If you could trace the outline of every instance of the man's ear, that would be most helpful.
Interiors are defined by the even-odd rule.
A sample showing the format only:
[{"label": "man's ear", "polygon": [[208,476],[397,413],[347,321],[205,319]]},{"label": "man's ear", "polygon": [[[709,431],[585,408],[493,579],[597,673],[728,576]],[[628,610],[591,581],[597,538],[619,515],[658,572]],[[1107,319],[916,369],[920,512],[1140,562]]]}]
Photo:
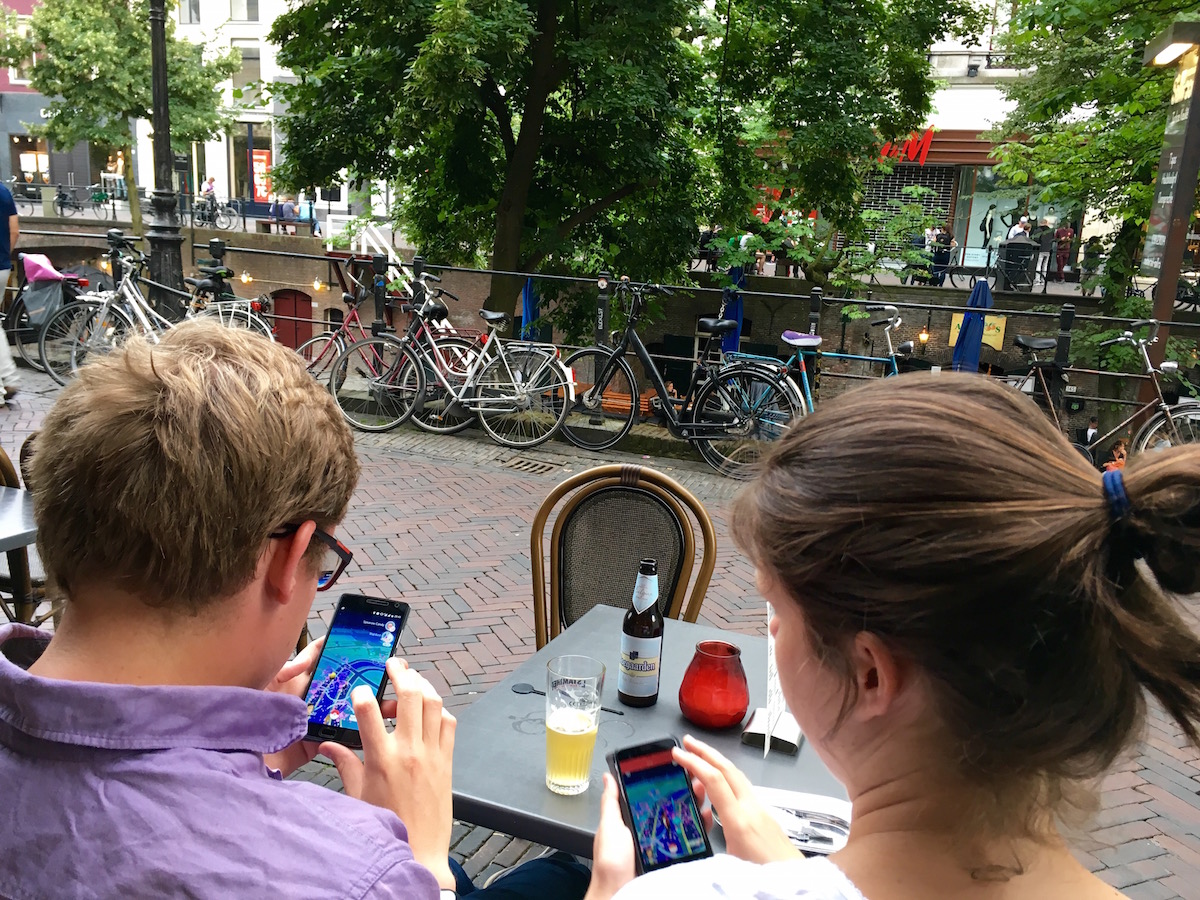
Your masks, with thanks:
[{"label": "man's ear", "polygon": [[286,537],[271,539],[268,551],[265,586],[268,599],[282,603],[288,602],[293,596],[299,580],[306,575],[304,557],[316,528],[316,523],[310,520],[303,523],[295,533]]},{"label": "man's ear", "polygon": [[885,715],[891,711],[908,677],[908,669],[879,636],[868,632],[859,632],[854,638],[851,661],[853,666],[857,689],[857,699],[854,705],[854,715],[862,721]]}]

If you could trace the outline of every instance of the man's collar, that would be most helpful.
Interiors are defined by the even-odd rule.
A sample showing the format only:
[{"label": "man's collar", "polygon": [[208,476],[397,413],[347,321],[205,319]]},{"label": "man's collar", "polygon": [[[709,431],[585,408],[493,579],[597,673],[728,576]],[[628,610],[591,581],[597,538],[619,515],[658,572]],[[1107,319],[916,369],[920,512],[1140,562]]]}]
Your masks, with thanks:
[{"label": "man's collar", "polygon": [[40,740],[86,747],[133,751],[145,751],[184,748],[270,753],[285,749],[307,733],[307,710],[303,701],[293,696],[240,687],[220,686],[141,686],[68,681],[36,677],[25,670],[49,643],[49,635],[24,625],[0,625],[0,720],[13,730]]}]

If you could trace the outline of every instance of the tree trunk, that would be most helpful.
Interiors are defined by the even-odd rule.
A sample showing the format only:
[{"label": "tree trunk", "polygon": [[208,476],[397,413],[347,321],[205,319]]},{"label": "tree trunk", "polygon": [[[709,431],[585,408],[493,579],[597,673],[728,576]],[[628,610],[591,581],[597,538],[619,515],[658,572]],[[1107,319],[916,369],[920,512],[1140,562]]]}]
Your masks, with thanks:
[{"label": "tree trunk", "polygon": [[[529,193],[536,163],[539,157],[547,99],[561,78],[561,73],[555,63],[555,52],[557,25],[557,3],[553,0],[539,0],[537,34],[530,48],[533,65],[518,137],[508,161],[504,187],[498,207],[491,265],[494,270],[514,272],[522,265],[521,244]],[[490,309],[513,315],[524,279],[515,275],[499,275],[492,278],[490,295],[487,304]]]},{"label": "tree trunk", "polygon": [[143,234],[142,211],[137,186],[135,150],[131,142],[131,146],[125,148],[125,157],[128,162],[125,169],[124,175],[131,217],[131,233],[139,236]]}]

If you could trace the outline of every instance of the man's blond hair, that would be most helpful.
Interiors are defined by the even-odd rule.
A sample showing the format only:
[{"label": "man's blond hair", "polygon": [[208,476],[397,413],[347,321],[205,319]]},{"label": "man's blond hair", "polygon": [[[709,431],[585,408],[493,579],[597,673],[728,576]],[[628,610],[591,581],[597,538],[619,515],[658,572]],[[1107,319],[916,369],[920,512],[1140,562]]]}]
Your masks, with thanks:
[{"label": "man's blond hair", "polygon": [[296,353],[259,335],[209,322],[187,322],[168,331],[157,346],[140,337],[82,369],[53,406],[36,441],[30,474],[40,553],[50,580],[65,593],[94,578],[149,598],[154,605],[194,612],[211,600],[231,595],[251,581],[269,534],[283,525],[311,520],[328,529],[342,520],[359,474],[352,436],[332,397],[308,374]]}]

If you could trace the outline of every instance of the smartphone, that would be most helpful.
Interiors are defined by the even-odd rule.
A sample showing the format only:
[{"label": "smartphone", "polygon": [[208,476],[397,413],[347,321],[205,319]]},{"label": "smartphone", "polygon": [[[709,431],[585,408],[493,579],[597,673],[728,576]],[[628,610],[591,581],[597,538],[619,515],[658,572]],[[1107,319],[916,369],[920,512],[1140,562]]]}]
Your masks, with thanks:
[{"label": "smartphone", "polygon": [[361,749],[361,739],[350,697],[352,690],[360,685],[369,685],[378,701],[382,699],[386,684],[385,663],[395,652],[411,608],[404,602],[344,593],[339,600],[322,651],[306,694],[309,721],[307,735],[310,740],[333,741]]},{"label": "smartphone", "polygon": [[675,864],[713,856],[713,852],[701,818],[689,775],[672,757],[672,749],[679,744],[673,737],[614,751],[606,757],[619,787],[622,811],[633,835],[637,848],[636,860],[637,872],[641,874]]}]

